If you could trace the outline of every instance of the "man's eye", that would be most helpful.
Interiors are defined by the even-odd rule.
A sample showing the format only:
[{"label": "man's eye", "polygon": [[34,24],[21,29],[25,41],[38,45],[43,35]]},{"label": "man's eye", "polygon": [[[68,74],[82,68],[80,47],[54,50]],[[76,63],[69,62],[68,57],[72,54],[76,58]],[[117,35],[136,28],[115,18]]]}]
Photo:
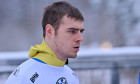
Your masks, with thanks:
[{"label": "man's eye", "polygon": [[77,32],[74,30],[70,30],[69,32],[74,34],[75,33]]}]

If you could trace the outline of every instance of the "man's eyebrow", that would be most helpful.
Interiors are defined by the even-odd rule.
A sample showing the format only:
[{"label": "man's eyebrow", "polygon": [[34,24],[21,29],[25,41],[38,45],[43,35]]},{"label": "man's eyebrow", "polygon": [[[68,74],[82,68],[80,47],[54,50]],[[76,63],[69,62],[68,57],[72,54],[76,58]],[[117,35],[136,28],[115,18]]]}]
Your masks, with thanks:
[{"label": "man's eyebrow", "polygon": [[84,29],[74,28],[67,28],[70,29],[77,30],[84,31]]},{"label": "man's eyebrow", "polygon": [[80,31],[82,32],[86,29],[81,29]]}]

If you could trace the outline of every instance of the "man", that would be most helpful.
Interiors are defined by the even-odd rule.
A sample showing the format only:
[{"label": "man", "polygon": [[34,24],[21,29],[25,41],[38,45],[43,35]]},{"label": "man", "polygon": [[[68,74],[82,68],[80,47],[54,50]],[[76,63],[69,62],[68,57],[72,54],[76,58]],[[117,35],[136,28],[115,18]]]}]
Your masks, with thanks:
[{"label": "man", "polygon": [[84,31],[83,24],[84,19],[82,15],[77,8],[74,7],[68,3],[64,1],[59,1],[61,2],[56,2],[46,8],[44,14],[42,22],[43,32],[43,36],[44,38],[42,44],[36,46],[31,48],[29,53],[30,59],[23,63],[11,74],[6,83],[7,84],[79,84],[79,82],[78,78],[70,68],[66,65],[65,64],[68,58],[74,58],[76,57],[80,47],[80,42],[84,41],[83,40],[83,38],[81,34]]}]

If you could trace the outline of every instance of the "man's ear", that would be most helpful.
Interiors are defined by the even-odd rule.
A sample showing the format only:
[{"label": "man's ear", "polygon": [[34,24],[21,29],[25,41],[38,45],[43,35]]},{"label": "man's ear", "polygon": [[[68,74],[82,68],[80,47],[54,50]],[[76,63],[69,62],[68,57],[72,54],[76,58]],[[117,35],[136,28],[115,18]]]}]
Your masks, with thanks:
[{"label": "man's ear", "polygon": [[54,29],[52,25],[48,24],[47,24],[45,28],[46,28],[46,38],[47,36],[49,40],[50,39],[53,37],[54,33]]}]

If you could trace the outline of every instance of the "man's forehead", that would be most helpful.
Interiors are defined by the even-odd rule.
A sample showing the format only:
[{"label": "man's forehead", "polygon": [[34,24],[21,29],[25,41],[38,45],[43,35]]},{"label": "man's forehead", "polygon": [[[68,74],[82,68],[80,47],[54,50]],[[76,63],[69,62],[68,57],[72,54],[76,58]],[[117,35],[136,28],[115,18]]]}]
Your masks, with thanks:
[{"label": "man's forehead", "polygon": [[62,19],[59,27],[63,29],[70,29],[81,30],[85,29],[83,28],[84,26],[83,25],[83,21],[77,20],[76,19],[65,16],[62,18]]},{"label": "man's forehead", "polygon": [[61,24],[62,24],[66,23],[66,19],[67,20],[75,21],[84,22],[73,17],[69,17],[66,15],[64,15],[61,20]]}]

